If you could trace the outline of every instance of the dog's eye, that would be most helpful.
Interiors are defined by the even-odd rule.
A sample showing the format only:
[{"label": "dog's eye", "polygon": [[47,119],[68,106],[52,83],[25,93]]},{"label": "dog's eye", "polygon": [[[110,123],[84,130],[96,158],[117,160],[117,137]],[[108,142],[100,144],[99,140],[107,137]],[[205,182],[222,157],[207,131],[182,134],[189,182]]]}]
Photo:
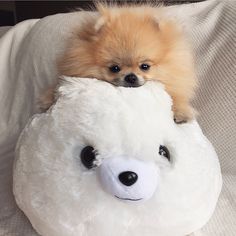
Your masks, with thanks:
[{"label": "dog's eye", "polygon": [[80,155],[81,161],[84,166],[89,169],[93,168],[94,167],[95,167],[94,161],[96,160],[96,154],[94,148],[91,146],[87,146],[83,148]]},{"label": "dog's eye", "polygon": [[140,65],[140,69],[144,71],[146,71],[150,69],[150,65],[144,63]]},{"label": "dog's eye", "polygon": [[166,157],[168,160],[169,162],[170,160],[170,155],[169,151],[166,146],[160,145],[159,148],[159,154],[162,156]]},{"label": "dog's eye", "polygon": [[117,65],[112,65],[113,66],[109,67],[109,70],[113,73],[117,73],[122,69]]}]

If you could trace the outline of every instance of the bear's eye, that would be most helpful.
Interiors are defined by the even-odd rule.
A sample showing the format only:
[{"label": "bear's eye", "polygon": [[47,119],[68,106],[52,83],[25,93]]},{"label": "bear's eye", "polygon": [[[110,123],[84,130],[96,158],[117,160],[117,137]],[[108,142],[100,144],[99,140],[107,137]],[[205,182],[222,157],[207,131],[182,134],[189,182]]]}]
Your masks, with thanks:
[{"label": "bear's eye", "polygon": [[109,67],[109,69],[112,73],[116,73],[120,72],[121,68],[117,65],[111,65],[113,66]]},{"label": "bear's eye", "polygon": [[94,162],[96,159],[96,154],[94,148],[91,146],[87,146],[83,148],[80,155],[81,161],[86,168],[90,169],[96,166],[94,163]]},{"label": "bear's eye", "polygon": [[159,148],[159,154],[162,156],[166,157],[168,160],[169,162],[170,160],[170,155],[169,151],[166,146],[160,145]]}]

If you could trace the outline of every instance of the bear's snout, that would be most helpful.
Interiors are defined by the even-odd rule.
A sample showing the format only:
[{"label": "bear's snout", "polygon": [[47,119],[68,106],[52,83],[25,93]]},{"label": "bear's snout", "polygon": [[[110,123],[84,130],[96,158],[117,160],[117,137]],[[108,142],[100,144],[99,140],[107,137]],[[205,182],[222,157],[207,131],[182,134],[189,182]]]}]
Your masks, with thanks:
[{"label": "bear's snout", "polygon": [[99,178],[102,186],[105,191],[110,194],[119,199],[124,200],[134,201],[147,200],[152,197],[157,188],[158,170],[154,163],[147,162],[140,160],[131,158],[119,157],[113,158],[105,158],[101,164],[98,169]]}]

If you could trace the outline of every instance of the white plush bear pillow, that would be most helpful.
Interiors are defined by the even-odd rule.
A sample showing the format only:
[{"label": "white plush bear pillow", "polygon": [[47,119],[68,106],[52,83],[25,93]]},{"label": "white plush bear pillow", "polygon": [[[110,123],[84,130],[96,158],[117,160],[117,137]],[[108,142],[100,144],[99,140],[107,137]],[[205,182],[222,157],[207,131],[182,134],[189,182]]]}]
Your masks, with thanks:
[{"label": "white plush bear pillow", "polygon": [[156,82],[147,82],[144,86],[137,88],[115,87],[105,82],[92,79],[64,78],[58,90],[58,99],[55,105],[46,113],[35,115],[25,128],[18,142],[14,170],[14,192],[17,203],[27,216],[38,233],[45,236],[126,236],[130,235],[141,236],[181,236],[186,235],[202,227],[210,218],[214,210],[221,188],[221,175],[217,156],[212,146],[202,133],[196,121],[186,124],[178,125],[174,123],[171,108],[172,102],[162,85]]}]

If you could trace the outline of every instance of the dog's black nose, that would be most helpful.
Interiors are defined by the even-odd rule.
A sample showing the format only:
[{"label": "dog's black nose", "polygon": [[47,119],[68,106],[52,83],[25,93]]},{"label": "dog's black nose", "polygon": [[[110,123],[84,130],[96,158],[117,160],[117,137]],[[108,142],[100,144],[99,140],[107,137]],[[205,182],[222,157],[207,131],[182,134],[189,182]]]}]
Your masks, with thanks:
[{"label": "dog's black nose", "polygon": [[136,85],[138,81],[138,77],[134,74],[133,73],[126,75],[124,79],[126,83],[130,85],[131,86],[135,85],[135,83]]},{"label": "dog's black nose", "polygon": [[137,181],[138,177],[138,175],[134,172],[130,171],[126,171],[121,173],[120,172],[119,176],[118,176],[121,183],[127,186],[131,186],[132,185]]}]

